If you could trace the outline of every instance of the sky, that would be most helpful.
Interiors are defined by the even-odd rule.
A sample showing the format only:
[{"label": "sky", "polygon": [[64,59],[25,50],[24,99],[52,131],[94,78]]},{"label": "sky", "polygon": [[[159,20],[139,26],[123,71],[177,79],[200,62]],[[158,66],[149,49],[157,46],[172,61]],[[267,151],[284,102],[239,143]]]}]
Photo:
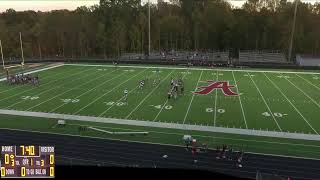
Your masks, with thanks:
[{"label": "sky", "polygon": [[[16,11],[33,10],[38,11],[38,10],[42,11],[46,11],[62,9],[66,9],[73,10],[80,6],[91,6],[99,3],[99,0],[0,0],[0,12],[4,12],[7,9],[12,8],[16,10]],[[228,0],[231,4],[237,7],[241,7],[241,5],[246,1],[244,0]],[[303,1],[312,3],[316,2],[320,2],[320,0],[303,0]],[[150,0],[151,2],[155,2],[158,0]],[[143,0],[141,1],[147,2],[148,0]]]}]

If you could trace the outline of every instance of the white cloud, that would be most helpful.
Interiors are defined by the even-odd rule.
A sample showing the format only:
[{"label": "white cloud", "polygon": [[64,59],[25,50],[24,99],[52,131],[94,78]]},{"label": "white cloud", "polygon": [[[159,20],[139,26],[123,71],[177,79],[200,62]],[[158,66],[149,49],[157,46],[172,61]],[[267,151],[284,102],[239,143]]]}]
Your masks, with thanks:
[{"label": "white cloud", "polygon": [[[97,4],[99,4],[99,0],[0,0],[0,12],[2,12],[6,10],[7,9],[12,8],[16,10],[17,11],[32,10],[39,11],[37,10],[43,11],[47,11],[57,9],[66,9],[73,10],[80,6],[91,6]],[[247,1],[244,0],[227,0],[230,2],[234,5],[238,7],[239,7],[243,6],[241,5]],[[304,2],[309,2],[311,3],[320,2],[320,0],[304,0]],[[153,3],[155,3],[158,1],[156,0],[149,0]],[[148,2],[148,0],[142,0],[143,3]]]},{"label": "white cloud", "polygon": [[14,0],[10,0],[10,1],[6,0],[2,0],[1,2],[0,0],[0,12],[2,12],[6,10],[7,9],[12,8],[16,10],[16,11],[33,10],[38,11],[38,10],[42,11],[46,11],[62,9],[68,9],[73,10],[80,6],[91,6],[97,4],[99,4],[99,0],[48,0],[19,0],[21,1]]}]

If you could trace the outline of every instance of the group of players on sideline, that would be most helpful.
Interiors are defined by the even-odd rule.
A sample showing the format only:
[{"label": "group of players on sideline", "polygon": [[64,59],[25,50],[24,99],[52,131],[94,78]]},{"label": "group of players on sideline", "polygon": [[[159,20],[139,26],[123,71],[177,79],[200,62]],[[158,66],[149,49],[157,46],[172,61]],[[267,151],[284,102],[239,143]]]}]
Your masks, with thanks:
[{"label": "group of players on sideline", "polygon": [[[217,145],[215,152],[216,154],[216,159],[221,160],[219,159],[223,160],[234,161],[236,166],[237,167],[241,168],[243,160],[244,153],[243,149],[242,151],[235,152],[232,147],[230,147],[226,144],[221,145],[223,146]],[[194,139],[189,135],[185,135],[184,137],[184,141],[186,150],[190,151],[192,154],[194,161],[194,163],[197,163],[197,155],[203,153],[208,153],[209,151],[207,143],[199,144],[196,139]]]},{"label": "group of players on sideline", "polygon": [[221,148],[221,146],[217,146],[216,150],[217,154],[216,159],[220,159],[233,160],[236,162],[236,166],[241,168],[242,167],[242,163],[244,152],[243,150],[238,152],[239,153],[235,153],[231,147],[229,149],[228,145],[224,144],[223,144]]},{"label": "group of players on sideline", "polygon": [[19,85],[30,84],[34,86],[38,86],[39,84],[39,75],[33,76],[30,74],[26,75],[23,73],[21,73],[10,75],[8,69],[6,69],[7,77],[7,81],[9,85]]}]

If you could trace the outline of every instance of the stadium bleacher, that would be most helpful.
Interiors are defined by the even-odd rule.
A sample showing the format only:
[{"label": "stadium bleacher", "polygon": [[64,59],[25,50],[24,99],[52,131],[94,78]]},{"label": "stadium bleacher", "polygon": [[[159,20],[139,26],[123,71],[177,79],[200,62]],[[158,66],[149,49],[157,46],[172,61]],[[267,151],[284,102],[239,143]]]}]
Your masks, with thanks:
[{"label": "stadium bleacher", "polygon": [[278,52],[259,51],[239,51],[239,62],[242,63],[281,63],[286,63],[286,58],[284,53]]},{"label": "stadium bleacher", "polygon": [[191,61],[195,62],[199,61],[212,62],[228,62],[229,58],[229,52],[227,51],[219,52],[221,51],[214,51],[210,52],[208,51],[204,52],[200,51],[175,51],[171,50],[173,51],[163,52],[151,52],[149,57],[147,58],[150,60],[166,60],[187,61]]},{"label": "stadium bleacher", "polygon": [[136,53],[125,53],[121,55],[119,59],[122,60],[141,60],[145,59],[145,55],[144,54]]}]

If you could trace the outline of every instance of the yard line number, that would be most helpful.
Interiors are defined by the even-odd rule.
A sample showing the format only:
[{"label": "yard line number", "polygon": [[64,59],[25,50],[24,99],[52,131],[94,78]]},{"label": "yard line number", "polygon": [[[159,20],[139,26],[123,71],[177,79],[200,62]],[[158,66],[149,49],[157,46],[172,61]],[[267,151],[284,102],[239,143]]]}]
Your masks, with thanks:
[{"label": "yard line number", "polygon": [[280,78],[284,78],[287,79],[292,78],[290,76],[282,75],[276,77]]},{"label": "yard line number", "polygon": [[26,100],[35,100],[40,98],[37,96],[22,96],[21,99]]},{"label": "yard line number", "polygon": [[[272,114],[276,117],[280,117],[279,118],[289,115],[288,114],[278,113],[280,112],[275,112]],[[270,117],[272,115],[268,112],[263,112],[262,115],[268,117]]]},{"label": "yard line number", "polygon": [[[215,111],[215,109],[213,108],[206,108],[206,111],[207,113],[211,113]],[[225,109],[217,109],[217,112],[222,114],[226,112]]]},{"label": "yard line number", "polygon": [[164,105],[148,105],[157,109],[162,109],[162,108],[166,110],[170,110],[174,107],[170,105],[162,106]]},{"label": "yard line number", "polygon": [[67,103],[77,103],[81,100],[77,99],[61,99],[62,102]]},{"label": "yard line number", "polygon": [[108,106],[114,106],[112,105],[121,106],[127,105],[123,102],[115,102],[112,101],[108,102],[104,102],[104,104],[106,104]]}]

